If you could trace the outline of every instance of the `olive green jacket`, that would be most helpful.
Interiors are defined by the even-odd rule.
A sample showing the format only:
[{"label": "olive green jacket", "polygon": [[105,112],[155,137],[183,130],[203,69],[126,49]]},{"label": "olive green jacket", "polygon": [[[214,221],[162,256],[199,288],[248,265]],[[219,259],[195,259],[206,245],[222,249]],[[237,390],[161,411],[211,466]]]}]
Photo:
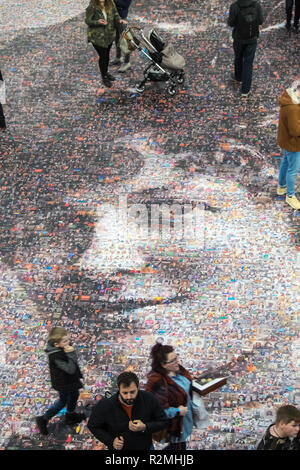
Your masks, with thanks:
[{"label": "olive green jacket", "polygon": [[112,0],[112,6],[111,10],[107,14],[107,25],[98,24],[98,20],[101,19],[105,20],[102,10],[98,6],[95,10],[90,4],[86,10],[85,22],[88,26],[87,35],[88,42],[94,43],[95,45],[106,48],[115,40],[117,27],[118,29],[120,25],[120,17],[118,13],[115,5]]}]

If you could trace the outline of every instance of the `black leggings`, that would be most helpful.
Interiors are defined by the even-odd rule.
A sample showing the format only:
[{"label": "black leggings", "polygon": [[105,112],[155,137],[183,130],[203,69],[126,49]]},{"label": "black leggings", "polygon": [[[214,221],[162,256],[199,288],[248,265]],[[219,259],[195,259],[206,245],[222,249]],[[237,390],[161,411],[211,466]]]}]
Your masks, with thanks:
[{"label": "black leggings", "polygon": [[108,70],[109,58],[110,50],[112,46],[112,44],[111,44],[106,48],[98,46],[93,43],[93,46],[98,54],[99,58],[99,64],[100,72],[103,79],[106,75]]},{"label": "black leggings", "polygon": [[3,111],[2,105],[0,102],[0,128],[5,128],[6,126],[5,119]]}]

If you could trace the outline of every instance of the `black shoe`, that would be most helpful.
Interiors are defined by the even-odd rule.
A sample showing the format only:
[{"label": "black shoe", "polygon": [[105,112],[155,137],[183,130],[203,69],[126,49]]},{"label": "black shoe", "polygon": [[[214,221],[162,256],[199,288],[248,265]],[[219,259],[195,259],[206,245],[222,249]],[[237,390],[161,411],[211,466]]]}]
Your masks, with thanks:
[{"label": "black shoe", "polygon": [[102,80],[103,83],[106,87],[111,88],[112,86],[112,82],[108,79],[110,78],[104,77]]},{"label": "black shoe", "polygon": [[47,428],[47,424],[48,422],[43,416],[39,416],[35,418],[36,424],[39,430],[42,435],[48,435],[49,433]]},{"label": "black shoe", "polygon": [[294,27],[293,31],[297,34],[299,30],[299,26],[298,25],[294,25]]},{"label": "black shoe", "polygon": [[69,413],[67,412],[65,416],[65,424],[70,425],[78,424],[79,423],[86,419],[86,415],[82,413],[78,413],[72,412],[74,413]]},{"label": "black shoe", "polygon": [[107,73],[105,77],[106,78],[107,78],[111,81],[115,81],[116,79],[114,76],[108,73]]},{"label": "black shoe", "polygon": [[291,28],[291,24],[290,23],[286,23],[285,26],[285,28],[289,31]]}]

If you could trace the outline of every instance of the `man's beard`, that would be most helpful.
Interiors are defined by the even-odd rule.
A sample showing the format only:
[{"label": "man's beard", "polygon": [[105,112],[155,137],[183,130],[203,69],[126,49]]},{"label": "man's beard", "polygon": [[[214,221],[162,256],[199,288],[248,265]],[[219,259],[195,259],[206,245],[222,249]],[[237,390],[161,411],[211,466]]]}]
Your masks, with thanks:
[{"label": "man's beard", "polygon": [[136,400],[137,399],[124,399],[120,394],[120,398],[123,403],[124,404],[130,406],[134,404]]}]

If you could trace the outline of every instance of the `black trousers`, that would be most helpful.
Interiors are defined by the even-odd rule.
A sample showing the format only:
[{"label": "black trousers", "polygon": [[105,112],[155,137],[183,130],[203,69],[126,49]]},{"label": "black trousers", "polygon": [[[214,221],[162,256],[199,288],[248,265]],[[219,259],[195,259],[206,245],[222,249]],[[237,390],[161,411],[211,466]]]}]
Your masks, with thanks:
[{"label": "black trousers", "polygon": [[6,128],[6,124],[4,115],[3,110],[2,104],[0,102],[0,128]]},{"label": "black trousers", "polygon": [[287,24],[291,24],[292,18],[293,6],[295,2],[295,9],[294,22],[294,26],[298,27],[300,16],[300,0],[286,0],[286,14]]},{"label": "black trousers", "polygon": [[106,76],[108,69],[110,50],[113,44],[111,44],[106,48],[101,47],[96,45],[92,43],[99,57],[99,67],[102,78]]}]

